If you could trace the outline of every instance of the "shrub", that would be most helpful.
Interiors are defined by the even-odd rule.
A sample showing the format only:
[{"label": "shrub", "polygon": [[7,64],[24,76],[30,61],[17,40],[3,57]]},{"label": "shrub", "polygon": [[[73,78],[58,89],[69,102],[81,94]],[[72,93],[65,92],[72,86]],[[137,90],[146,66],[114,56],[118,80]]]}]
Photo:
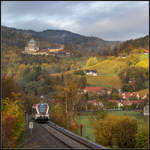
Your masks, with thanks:
[{"label": "shrub", "polygon": [[130,118],[132,117],[127,116],[124,116],[120,117],[117,121],[116,126],[113,131],[113,138],[114,144],[115,144],[120,148],[134,148],[136,140],[137,124],[137,120]]},{"label": "shrub", "polygon": [[149,130],[148,129],[148,125],[146,125],[142,128],[138,129],[138,131],[136,135],[136,148],[144,148],[148,149],[148,138],[149,140],[148,135]]},{"label": "shrub", "polygon": [[100,143],[101,145],[113,147],[126,148],[134,148],[135,146],[136,140],[137,124],[137,120],[133,119],[132,117],[126,116],[118,117],[114,115],[109,115],[105,118],[107,119],[100,119],[96,122],[95,127],[95,134],[96,142]]}]

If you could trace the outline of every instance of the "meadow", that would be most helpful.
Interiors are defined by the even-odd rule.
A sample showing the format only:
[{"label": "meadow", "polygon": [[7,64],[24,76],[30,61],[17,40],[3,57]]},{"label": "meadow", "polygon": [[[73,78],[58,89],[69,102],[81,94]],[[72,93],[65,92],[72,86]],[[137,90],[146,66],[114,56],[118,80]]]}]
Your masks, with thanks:
[{"label": "meadow", "polygon": [[[89,118],[90,115],[96,115],[96,113],[86,112],[83,113],[79,115],[78,114],[77,124],[83,124],[84,126],[82,134],[83,137],[93,142],[95,142],[94,132],[94,128],[91,125]],[[146,123],[147,125],[149,122],[149,118],[148,116],[144,116],[143,114],[139,112],[129,111],[108,111],[108,114],[113,114],[117,116],[130,116],[136,119],[137,119],[138,123],[138,125],[139,127]]]},{"label": "meadow", "polygon": [[110,74],[112,75],[98,76],[86,76],[88,86],[100,86],[106,88],[114,88],[118,89],[121,88],[122,83],[121,82],[120,78],[116,75]]}]

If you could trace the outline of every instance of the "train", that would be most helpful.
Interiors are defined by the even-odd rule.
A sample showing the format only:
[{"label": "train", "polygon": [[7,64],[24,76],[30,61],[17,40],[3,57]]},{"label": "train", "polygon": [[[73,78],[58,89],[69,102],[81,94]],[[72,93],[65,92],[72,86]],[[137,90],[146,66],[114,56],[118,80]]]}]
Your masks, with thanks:
[{"label": "train", "polygon": [[47,122],[49,119],[49,105],[46,103],[39,103],[37,104],[33,104],[32,109],[32,118],[34,121],[41,122]]}]

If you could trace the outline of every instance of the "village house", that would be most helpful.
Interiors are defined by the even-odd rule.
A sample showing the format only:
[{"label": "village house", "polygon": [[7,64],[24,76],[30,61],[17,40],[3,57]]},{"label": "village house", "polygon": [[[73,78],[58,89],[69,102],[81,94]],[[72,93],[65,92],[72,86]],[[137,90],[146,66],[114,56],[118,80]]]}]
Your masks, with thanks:
[{"label": "village house", "polygon": [[122,100],[121,103],[125,106],[131,106],[132,104],[136,104],[138,106],[139,105],[141,101],[137,100]]},{"label": "village house", "polygon": [[87,75],[97,76],[98,75],[96,70],[86,70],[83,72]]},{"label": "village house", "polygon": [[149,51],[148,49],[145,49],[144,54],[147,55],[148,55]]},{"label": "village house", "polygon": [[124,99],[129,100],[129,98],[134,97],[136,97],[138,100],[140,98],[139,94],[136,92],[121,92],[120,94],[120,98],[126,100]]},{"label": "village house", "polygon": [[122,58],[125,59],[126,57],[125,53],[124,55],[123,53]]},{"label": "village house", "polygon": [[107,89],[106,91],[108,96],[109,95],[112,93],[112,89]]},{"label": "village house", "polygon": [[87,100],[87,105],[90,104],[98,108],[102,108],[103,110],[104,106],[102,103],[102,102],[95,100],[89,100],[88,102]]},{"label": "village house", "polygon": [[133,103],[129,100],[124,100],[120,102],[125,106],[131,106],[132,104]]},{"label": "village house", "polygon": [[118,108],[120,109],[120,108],[124,106],[125,105],[118,100],[109,100],[109,102],[116,103]]},{"label": "village house", "polygon": [[142,100],[148,98],[147,94],[143,94],[141,97]]},{"label": "village house", "polygon": [[84,93],[91,92],[99,94],[105,94],[105,89],[102,87],[85,87],[83,90]]},{"label": "village house", "polygon": [[56,48],[48,48],[48,52],[51,53],[58,53],[63,51],[64,49],[64,45],[60,45],[62,46],[59,48],[54,47]]},{"label": "village house", "polygon": [[149,103],[147,103],[143,110],[144,116],[149,116]]},{"label": "village house", "polygon": [[126,106],[132,106],[130,105],[135,104],[138,106],[136,106],[137,108],[141,101],[137,100],[120,100],[122,101],[116,100],[109,100],[109,102],[116,103],[119,109],[120,108]]}]

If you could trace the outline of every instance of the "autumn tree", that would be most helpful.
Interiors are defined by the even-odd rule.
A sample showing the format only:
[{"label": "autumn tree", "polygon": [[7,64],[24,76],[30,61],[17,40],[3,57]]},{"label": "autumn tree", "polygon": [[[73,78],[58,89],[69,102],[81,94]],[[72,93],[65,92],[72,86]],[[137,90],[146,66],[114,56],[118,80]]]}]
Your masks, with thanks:
[{"label": "autumn tree", "polygon": [[86,65],[86,67],[92,66],[98,63],[98,61],[96,57],[90,57],[87,62]]},{"label": "autumn tree", "polygon": [[145,124],[143,127],[139,128],[137,133],[136,136],[136,146],[134,147],[139,148],[141,148],[148,149],[149,142],[148,144],[149,140],[149,134],[148,136],[149,131],[148,124]]},{"label": "autumn tree", "polygon": [[95,133],[96,141],[102,145],[106,146],[122,148],[134,148],[135,146],[136,140],[137,124],[137,120],[133,119],[132,117],[126,116],[118,117],[114,115],[108,115],[106,118],[97,120],[95,124]]},{"label": "autumn tree", "polygon": [[82,86],[80,79],[75,76],[70,76],[70,78],[69,78],[65,76],[64,81],[65,84],[64,87],[58,87],[58,93],[56,97],[57,100],[63,110],[62,109],[63,113],[63,114],[66,119],[66,128],[69,128],[70,124],[75,121],[77,113],[77,108],[79,101],[80,93],[80,89]]},{"label": "autumn tree", "polygon": [[113,140],[114,144],[118,146],[120,148],[134,148],[135,146],[136,140],[137,124],[137,120],[134,119],[128,116],[123,116],[119,118],[115,127],[113,131]]}]

